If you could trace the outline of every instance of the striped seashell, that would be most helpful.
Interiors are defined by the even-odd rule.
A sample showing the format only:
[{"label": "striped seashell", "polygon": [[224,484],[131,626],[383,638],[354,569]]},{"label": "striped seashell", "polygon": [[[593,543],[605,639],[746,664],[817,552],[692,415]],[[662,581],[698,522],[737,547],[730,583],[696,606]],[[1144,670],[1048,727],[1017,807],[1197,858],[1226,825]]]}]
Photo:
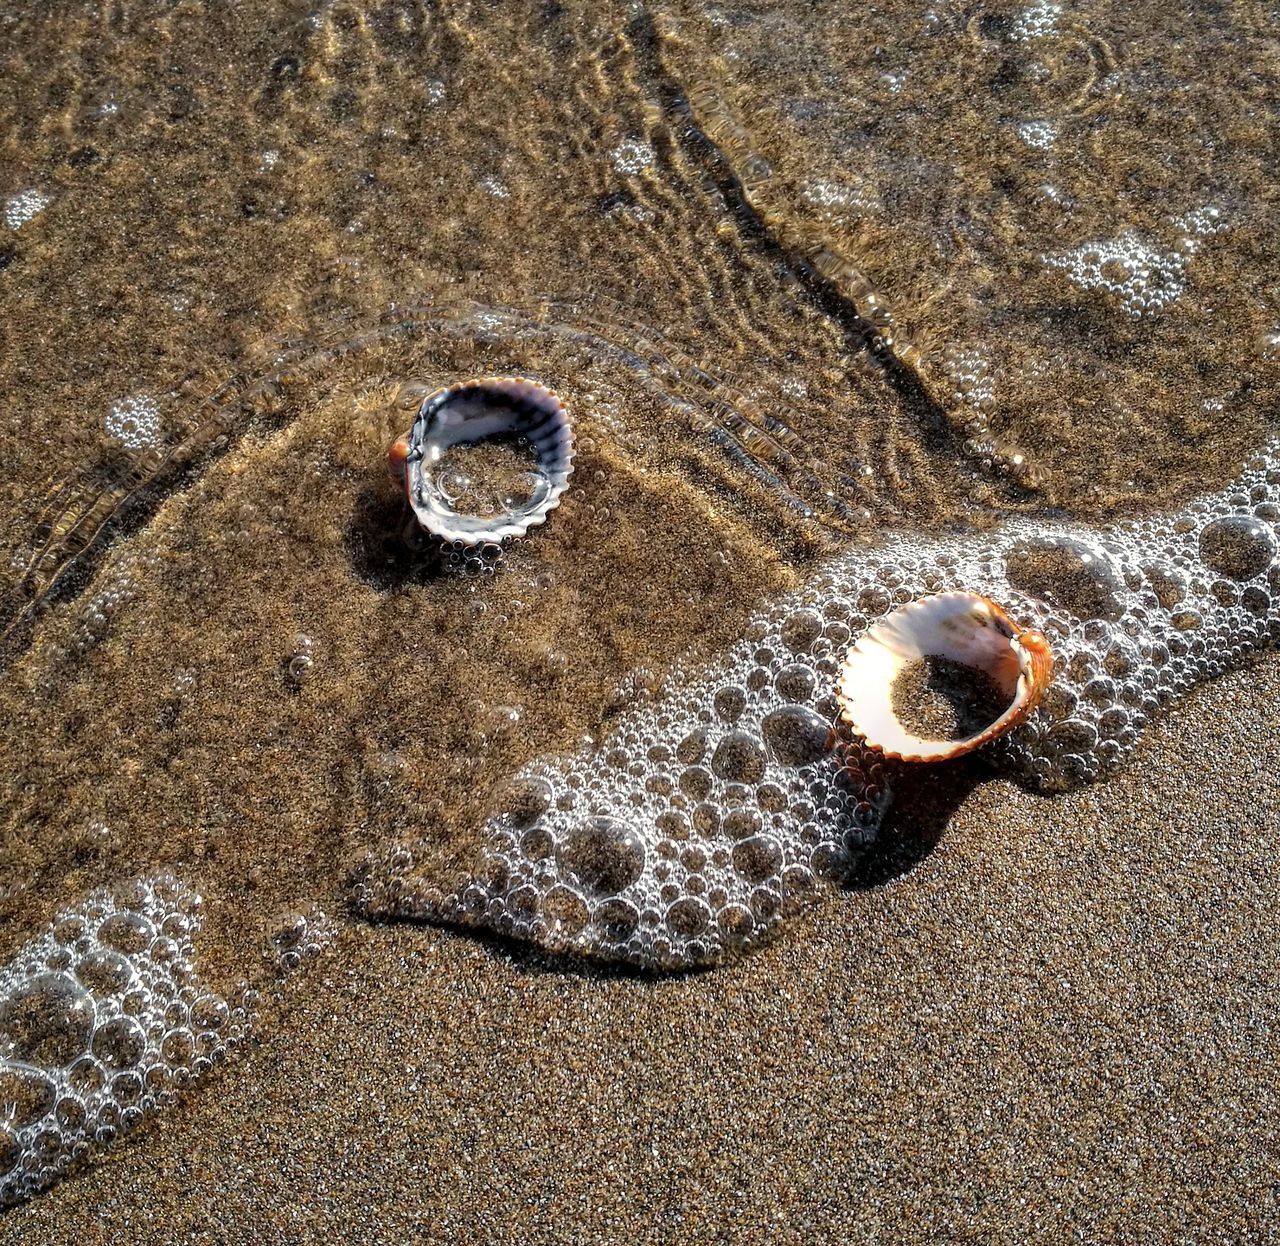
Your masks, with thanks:
[{"label": "striped seashell", "polygon": [[[994,739],[1021,723],[1038,703],[1050,681],[1053,661],[1049,643],[1041,632],[1019,628],[1002,608],[984,596],[963,592],[948,592],[923,597],[897,610],[864,633],[849,650],[841,672],[838,690],[844,721],[867,745],[888,757],[913,762],[939,762],[967,753]],[[941,657],[984,673],[1007,700],[1006,708],[986,726],[960,739],[927,739],[914,734],[900,720],[894,708],[892,690],[898,675],[914,662],[932,656]]]},{"label": "striped seashell", "polygon": [[[573,443],[570,417],[558,397],[543,385],[522,377],[483,377],[459,382],[429,394],[422,402],[410,432],[394,441],[389,451],[388,468],[394,478],[404,483],[409,504],[422,528],[443,542],[473,546],[516,538],[543,522],[560,501],[573,468]],[[534,450],[540,483],[527,502],[503,514],[482,517],[454,509],[436,483],[433,468],[451,446],[488,440],[508,433],[524,438]]]}]

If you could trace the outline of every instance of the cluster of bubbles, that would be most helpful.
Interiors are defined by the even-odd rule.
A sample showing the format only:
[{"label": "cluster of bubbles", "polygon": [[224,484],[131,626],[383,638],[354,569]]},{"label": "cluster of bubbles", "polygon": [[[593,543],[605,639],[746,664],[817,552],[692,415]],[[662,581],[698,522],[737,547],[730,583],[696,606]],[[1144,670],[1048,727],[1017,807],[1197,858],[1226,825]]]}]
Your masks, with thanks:
[{"label": "cluster of bubbles", "polygon": [[1057,127],[1054,122],[1040,119],[1019,122],[1015,128],[1020,139],[1031,150],[1042,151],[1051,149],[1057,138]]},{"label": "cluster of bubbles", "polygon": [[1180,297],[1185,287],[1185,259],[1178,251],[1166,251],[1144,242],[1133,231],[1126,231],[1114,239],[1088,242],[1063,253],[1043,257],[1049,267],[1062,271],[1079,289],[1113,296],[1128,315],[1137,316],[1154,314]]},{"label": "cluster of bubbles", "polygon": [[469,545],[461,541],[441,542],[441,564],[447,572],[472,578],[493,576],[502,564],[504,556],[503,544],[496,542],[487,542],[476,545]]},{"label": "cluster of bubbles", "polygon": [[1022,484],[1032,483],[1034,468],[1018,446],[993,436],[990,419],[996,408],[995,372],[988,354],[980,348],[953,346],[937,352],[937,366],[941,374],[940,389],[964,435],[963,449],[968,459],[989,471],[997,471]]},{"label": "cluster of bubbles", "polygon": [[656,158],[653,147],[646,141],[635,139],[627,139],[615,146],[610,153],[611,161],[616,171],[625,176],[635,176],[652,166]]},{"label": "cluster of bubbles", "polygon": [[1139,317],[1155,314],[1182,295],[1186,284],[1186,258],[1199,252],[1203,239],[1215,237],[1230,228],[1228,220],[1218,206],[1204,204],[1168,222],[1176,236],[1169,251],[1140,239],[1133,231],[1126,231],[1114,239],[1088,242],[1066,252],[1041,257],[1047,266],[1063,272],[1074,285],[1084,290],[1111,296],[1128,315]]},{"label": "cluster of bubbles", "polygon": [[97,591],[80,609],[74,625],[65,637],[51,643],[51,654],[55,660],[49,667],[51,673],[57,671],[57,660],[82,659],[109,635],[114,617],[136,597],[138,592],[135,571],[126,558],[115,571],[109,583]]},{"label": "cluster of bubbles", "polygon": [[490,174],[480,178],[477,183],[481,189],[494,198],[501,199],[506,199],[510,197],[510,189],[504,182],[495,175]]},{"label": "cluster of bubbles", "polygon": [[824,179],[809,181],[800,188],[800,198],[827,219],[838,219],[848,216],[856,216],[881,210],[882,206],[879,196],[874,189],[865,186]]},{"label": "cluster of bubbles", "polygon": [[159,407],[154,398],[146,395],[137,395],[116,400],[111,406],[103,419],[107,434],[129,452],[148,449],[158,445],[161,439],[161,420]]},{"label": "cluster of bubbles", "polygon": [[276,920],[268,934],[266,955],[269,966],[279,979],[294,972],[305,962],[317,956],[331,944],[336,932],[332,922],[324,911],[315,904],[303,910],[285,913]]},{"label": "cluster of bubbles", "polygon": [[1180,233],[1180,249],[1188,253],[1195,253],[1200,247],[1199,239],[1218,235],[1228,229],[1228,222],[1219,208],[1211,204],[1192,210],[1173,221],[1173,225]]},{"label": "cluster of bubbles", "polygon": [[28,189],[7,197],[4,202],[3,213],[5,225],[11,230],[17,230],[45,209],[53,201],[50,197],[35,189]]},{"label": "cluster of bubbles", "polygon": [[1007,36],[1010,41],[1021,42],[1041,38],[1054,33],[1062,12],[1062,6],[1045,0],[1037,0],[1014,17]]},{"label": "cluster of bubbles", "polygon": [[567,759],[542,759],[520,772],[502,810],[487,822],[484,866],[459,884],[434,889],[413,874],[413,852],[401,845],[360,880],[360,902],[374,914],[450,920],[487,927],[550,947],[661,968],[715,961],[758,940],[819,885],[844,879],[879,829],[890,784],[918,781],[909,768],[886,763],[858,742],[842,740],[834,691],[844,655],[855,637],[892,610],[927,593],[958,589],[986,594],[1050,637],[1056,659],[1053,683],[1036,714],[991,751],[1002,771],[1039,790],[1059,791],[1100,777],[1122,762],[1159,706],[1280,638],[1280,577],[1276,527],[1280,520],[1280,442],[1251,462],[1232,487],[1170,516],[1097,528],[1017,520],[985,539],[900,537],[875,552],[850,551],[836,557],[803,588],[754,617],[742,638],[711,668],[679,664],[653,696],[636,699],[604,742]]},{"label": "cluster of bubbles", "polygon": [[51,1185],[73,1165],[127,1133],[213,1067],[248,1029],[248,997],[234,1005],[201,987],[193,959],[193,942],[200,926],[200,896],[167,874],[91,894],[78,906],[60,913],[44,932],[26,944],[0,972],[0,1206],[15,1203]]},{"label": "cluster of bubbles", "polygon": [[985,353],[973,348],[954,348],[941,352],[939,365],[951,386],[950,403],[957,407],[969,407],[984,415],[989,415],[995,408],[994,375],[990,359]]}]

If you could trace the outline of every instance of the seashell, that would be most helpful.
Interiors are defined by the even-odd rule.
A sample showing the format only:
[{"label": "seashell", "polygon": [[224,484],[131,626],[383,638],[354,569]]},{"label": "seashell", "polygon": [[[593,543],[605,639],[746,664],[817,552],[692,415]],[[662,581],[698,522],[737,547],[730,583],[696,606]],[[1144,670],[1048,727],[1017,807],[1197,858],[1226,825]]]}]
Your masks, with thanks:
[{"label": "seashell", "polygon": [[[394,480],[403,482],[410,505],[419,524],[439,540],[473,546],[518,537],[542,522],[559,503],[572,471],[573,447],[570,417],[557,396],[548,388],[522,377],[485,377],[463,381],[431,393],[422,401],[410,432],[394,440],[388,452],[388,470]],[[503,513],[489,516],[472,514],[454,508],[436,480],[434,469],[446,452],[455,445],[479,442],[505,434],[521,436],[534,448],[538,480],[527,501]]]},{"label": "seashell", "polygon": [[[845,723],[871,747],[889,757],[908,761],[931,762],[946,760],[976,749],[1022,722],[1038,703],[1050,680],[1053,660],[1049,643],[1041,632],[1019,628],[999,605],[982,596],[965,592],[947,592],[921,598],[897,610],[864,633],[849,650],[841,672],[838,691]],[[894,682],[913,662],[930,657],[943,658],[984,674],[998,692],[1003,710],[962,738],[930,738],[914,733],[894,706]]]}]

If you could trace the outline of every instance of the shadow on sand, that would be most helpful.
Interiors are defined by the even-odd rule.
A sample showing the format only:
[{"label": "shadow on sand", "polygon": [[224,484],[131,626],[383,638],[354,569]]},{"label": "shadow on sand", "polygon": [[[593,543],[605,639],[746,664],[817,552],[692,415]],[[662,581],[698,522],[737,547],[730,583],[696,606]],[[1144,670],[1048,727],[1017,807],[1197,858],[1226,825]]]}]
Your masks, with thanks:
[{"label": "shadow on sand", "polygon": [[358,497],[345,531],[345,545],[354,572],[361,581],[383,593],[408,585],[428,584],[444,574],[439,544],[428,537],[413,520],[403,495],[388,482],[371,483]]},{"label": "shadow on sand", "polygon": [[977,753],[935,765],[907,767],[900,763],[890,775],[893,800],[886,813],[876,841],[858,857],[844,885],[846,890],[866,890],[884,885],[911,872],[935,850],[959,807],[978,785],[998,776],[989,761]]}]

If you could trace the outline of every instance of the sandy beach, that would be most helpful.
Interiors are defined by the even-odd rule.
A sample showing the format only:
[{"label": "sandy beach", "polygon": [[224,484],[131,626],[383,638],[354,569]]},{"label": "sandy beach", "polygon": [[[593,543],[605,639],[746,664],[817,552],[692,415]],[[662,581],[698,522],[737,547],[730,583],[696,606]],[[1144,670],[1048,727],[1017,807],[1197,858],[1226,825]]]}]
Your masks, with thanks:
[{"label": "sandy beach", "polygon": [[[1268,1243],[1280,1232],[1275,911],[1280,882],[1280,342],[1275,222],[1280,74],[1268,15],[1249,2],[1185,12],[1147,0],[842,7],[779,1],[31,5],[0,17],[0,1243],[757,1242]],[[1020,736],[927,776],[901,774],[877,845],[849,882],[789,917],[874,778],[834,799],[837,666],[856,634],[894,604],[943,587],[1008,594],[1003,604],[1052,634],[1057,678]],[[483,565],[409,527],[405,493],[386,474],[424,394],[468,377],[531,377],[563,400],[575,437],[564,501],[539,528]],[[489,819],[510,775],[546,759],[577,766],[557,793],[556,815],[633,818],[644,885],[576,899],[592,959],[551,955],[551,879],[571,853],[545,829],[511,874],[496,867]],[[128,963],[48,923],[102,887],[172,872]],[[542,889],[526,942],[418,919],[479,893],[473,919],[502,929],[523,868]],[[818,761],[752,740],[766,696],[818,716]],[[687,759],[663,696],[707,710]],[[778,836],[736,865],[731,823]],[[248,985],[260,995],[249,1038],[226,1051]],[[314,950],[297,965],[280,954],[307,911]],[[650,888],[615,939],[609,897]],[[723,967],[662,975],[671,949]],[[736,960],[726,913],[763,943]],[[735,653],[736,669],[697,685],[699,665]],[[88,1081],[71,1093],[71,1062],[89,1049]],[[47,1153],[87,1161],[62,1181]]]},{"label": "sandy beach", "polygon": [[1265,1242],[1276,1225],[1276,970],[1274,944],[1280,745],[1257,708],[1280,694],[1280,665],[1274,659],[1205,688],[1151,732],[1130,769],[1111,783],[1059,799],[1034,798],[999,780],[980,782],[952,814],[917,807],[892,841],[914,868],[886,853],[890,881],[825,899],[770,946],[737,966],[658,981],[547,962],[519,948],[434,929],[346,925],[331,949],[289,983],[257,1040],[115,1154],[0,1222],[1,1241],[182,1243],[748,1241]]}]

